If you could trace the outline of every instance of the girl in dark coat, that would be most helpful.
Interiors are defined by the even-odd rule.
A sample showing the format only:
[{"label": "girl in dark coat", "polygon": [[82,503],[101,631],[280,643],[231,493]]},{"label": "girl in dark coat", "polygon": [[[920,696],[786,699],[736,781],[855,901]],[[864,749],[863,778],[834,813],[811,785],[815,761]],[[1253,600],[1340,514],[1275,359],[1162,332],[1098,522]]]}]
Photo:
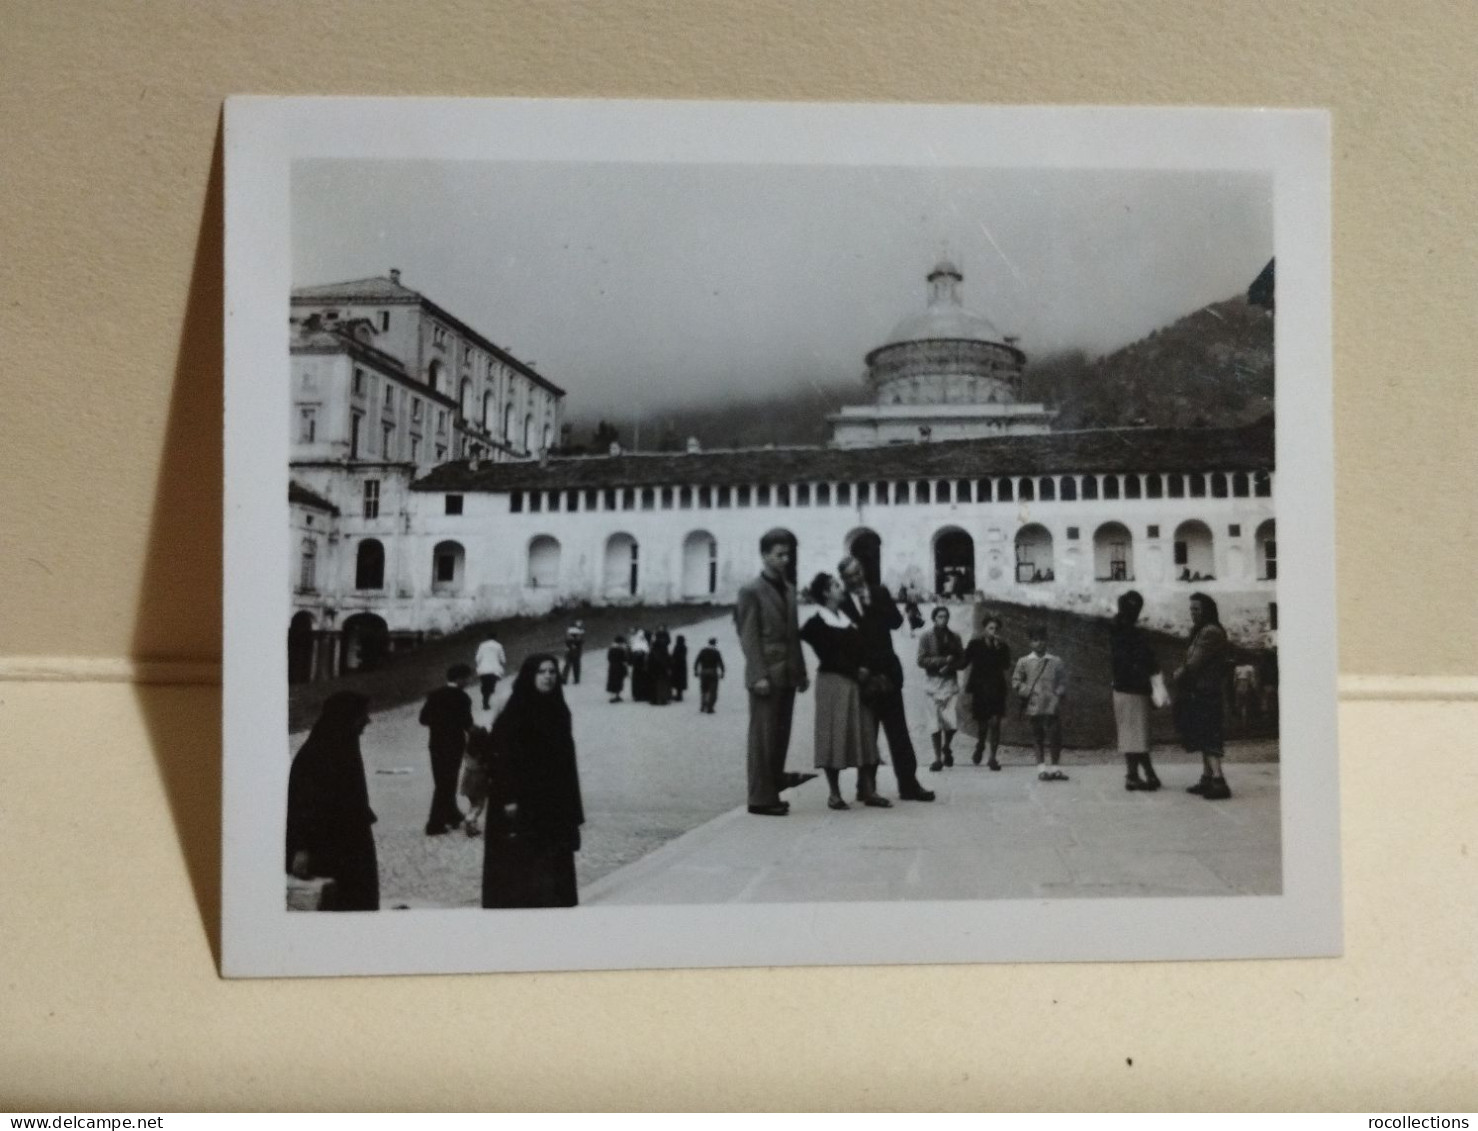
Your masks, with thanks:
[{"label": "girl in dark coat", "polygon": [[369,722],[368,700],[358,693],[343,691],[330,695],[308,737],[292,763],[289,777],[286,840],[286,869],[299,878],[328,877],[334,880],[333,900],[327,909],[343,911],[379,910],[379,878],[372,826],[377,819],[369,806],[364,766],[360,749],[360,735]]},{"label": "girl in dark coat", "polygon": [[652,641],[648,658],[648,675],[651,694],[650,701],[653,705],[666,705],[671,701],[672,683],[672,659],[666,632],[659,632]]},{"label": "girl in dark coat", "polygon": [[617,636],[607,652],[608,667],[606,689],[611,698],[610,703],[620,702],[626,678],[629,657],[625,637]]},{"label": "girl in dark coat", "polygon": [[1008,680],[1013,669],[1010,648],[999,635],[1000,619],[992,614],[984,621],[981,632],[965,646],[964,660],[968,667],[966,687],[971,699],[971,711],[976,729],[976,744],[972,757],[973,764],[979,765],[989,744],[988,768],[993,771],[1001,769],[997,757],[1000,744],[1000,725],[1006,711]]},{"label": "girl in dark coat", "polygon": [[570,714],[560,685],[558,660],[551,654],[535,654],[524,661],[505,707],[493,723],[489,743],[493,753],[492,791],[487,824],[481,906],[488,908],[574,906],[578,903],[574,855],[580,846],[580,827],[584,821]]},{"label": "girl in dark coat", "polygon": [[1174,714],[1184,747],[1188,752],[1201,753],[1203,760],[1203,774],[1199,782],[1186,791],[1213,801],[1229,799],[1232,795],[1222,773],[1224,738],[1223,689],[1229,655],[1229,640],[1219,621],[1219,612],[1213,599],[1201,592],[1189,597],[1193,627],[1184,664],[1174,675]]},{"label": "girl in dark coat", "polygon": [[688,651],[684,636],[680,634],[676,636],[671,655],[671,676],[672,692],[674,701],[681,701],[688,685]]},{"label": "girl in dark coat", "polygon": [[[1137,591],[1129,590],[1120,596],[1110,632],[1110,649],[1113,703],[1119,751],[1125,759],[1126,770],[1125,789],[1132,791],[1157,791],[1161,785],[1150,758],[1149,724],[1152,695],[1152,677],[1159,672],[1159,665],[1144,631],[1136,626],[1145,602]],[[1144,778],[1139,777],[1141,765],[1144,771]]]}]

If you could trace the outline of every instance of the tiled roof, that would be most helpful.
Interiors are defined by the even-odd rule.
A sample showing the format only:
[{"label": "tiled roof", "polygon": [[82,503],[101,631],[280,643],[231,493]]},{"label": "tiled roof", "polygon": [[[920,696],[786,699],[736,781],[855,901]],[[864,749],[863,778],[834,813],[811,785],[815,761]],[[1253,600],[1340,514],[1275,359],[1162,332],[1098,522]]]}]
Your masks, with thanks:
[{"label": "tiled roof", "polygon": [[317,493],[303,486],[294,480],[289,480],[288,499],[290,504],[298,504],[325,511],[334,515],[341,513],[337,506]]},{"label": "tiled roof", "polygon": [[1274,421],[1270,415],[1251,425],[1220,429],[1110,429],[857,448],[787,448],[555,458],[542,465],[538,462],[482,463],[473,471],[466,460],[442,464],[411,486],[422,491],[491,492],[592,487],[750,484],[948,478],[1093,472],[1260,471],[1274,468]]},{"label": "tiled roof", "polygon": [[294,301],[316,302],[325,301],[358,302],[416,302],[421,300],[421,294],[386,277],[372,277],[363,279],[292,288],[291,297]]}]

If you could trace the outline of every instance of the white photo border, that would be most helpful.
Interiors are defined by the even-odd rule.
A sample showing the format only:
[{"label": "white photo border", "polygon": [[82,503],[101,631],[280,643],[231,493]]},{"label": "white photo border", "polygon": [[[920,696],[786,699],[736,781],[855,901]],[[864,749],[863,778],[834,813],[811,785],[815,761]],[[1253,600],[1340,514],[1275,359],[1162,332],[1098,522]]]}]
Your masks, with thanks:
[{"label": "white photo border", "polygon": [[[234,97],[225,117],[225,563],[224,567],[222,973],[227,976],[349,975],[645,968],[1251,958],[1338,955],[1342,945],[1337,761],[1331,302],[1330,118],[1319,110],[529,100]],[[303,158],[1007,167],[1048,169],[1251,170],[1272,173],[1278,292],[1276,328],[1276,453],[1279,550],[1282,894],[1262,897],[1006,900],[896,903],[612,907],[517,911],[429,910],[379,915],[310,915],[286,911],[282,852],[288,760],[270,753],[287,739],[287,624],[289,358],[285,343],[291,284],[289,166]]]}]

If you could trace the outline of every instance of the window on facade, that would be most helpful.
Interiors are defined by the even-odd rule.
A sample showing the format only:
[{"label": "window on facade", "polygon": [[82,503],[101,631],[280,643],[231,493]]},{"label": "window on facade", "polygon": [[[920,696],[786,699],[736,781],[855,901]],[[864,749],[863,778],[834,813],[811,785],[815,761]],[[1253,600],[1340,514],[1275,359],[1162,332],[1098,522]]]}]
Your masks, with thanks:
[{"label": "window on facade", "polygon": [[580,491],[573,489],[566,491],[565,508],[568,512],[574,513],[580,511]]},{"label": "window on facade", "polygon": [[791,490],[789,485],[785,484],[780,484],[775,489],[775,502],[777,506],[786,507],[790,506],[791,502]]},{"label": "window on facade", "polygon": [[1249,496],[1250,490],[1248,477],[1245,472],[1236,472],[1232,477],[1232,493],[1234,497],[1244,498]]},{"label": "window on facade", "polygon": [[414,422],[420,422],[423,418],[424,402],[418,396],[411,399],[411,420]]},{"label": "window on facade", "polygon": [[849,483],[839,483],[836,489],[836,501],[837,505],[851,506],[852,485]]},{"label": "window on facade", "polygon": [[1064,501],[1076,501],[1077,497],[1077,488],[1076,479],[1072,476],[1061,476],[1059,484],[1059,498]]},{"label": "window on facade", "polygon": [[1082,481],[1081,498],[1085,500],[1096,500],[1099,496],[1099,487],[1097,474],[1087,474],[1082,477]]},{"label": "window on facade", "polygon": [[976,492],[975,497],[977,502],[983,503],[992,501],[993,496],[992,485],[992,480],[986,478],[976,481]]},{"label": "window on facade", "polygon": [[735,505],[738,507],[749,507],[751,504],[751,497],[752,491],[750,485],[740,485],[736,491]]},{"label": "window on facade", "polygon": [[1188,548],[1188,542],[1177,540],[1173,544],[1174,564],[1178,566],[1187,566],[1189,561]]},{"label": "window on facade", "polygon": [[388,331],[390,322],[390,312],[386,310],[379,311],[379,327],[382,332]]},{"label": "window on facade", "polygon": [[510,404],[505,407],[502,432],[504,441],[507,445],[512,445],[514,438],[514,407]]},{"label": "window on facade", "polygon": [[1198,498],[1206,496],[1206,479],[1203,473],[1192,473],[1189,478],[1189,497]]},{"label": "window on facade", "polygon": [[640,499],[640,508],[645,511],[654,509],[655,505],[655,493],[653,488],[648,487],[642,489]]},{"label": "window on facade", "polygon": [[529,505],[529,509],[531,513],[538,513],[543,510],[544,496],[544,491],[529,491],[528,499]]},{"label": "window on facade", "polygon": [[510,497],[510,513],[521,513],[524,509],[524,492],[516,490],[511,492]]},{"label": "window on facade", "polygon": [[1265,471],[1259,471],[1254,474],[1253,483],[1254,496],[1259,497],[1271,497],[1271,475]]},{"label": "window on facade", "polygon": [[445,585],[454,583],[456,579],[456,552],[445,550],[438,550],[434,555],[433,578],[435,583]]},{"label": "window on facade", "polygon": [[1184,477],[1178,473],[1173,473],[1168,476],[1168,497],[1173,498],[1181,498],[1185,497],[1185,490]]},{"label": "window on facade", "polygon": [[600,493],[598,489],[590,488],[586,488],[584,495],[584,508],[588,511],[594,511],[598,510],[600,503]]},{"label": "window on facade", "polygon": [[447,333],[446,329],[442,326],[433,324],[432,330],[433,344],[435,345],[444,346],[446,341]]},{"label": "window on facade", "polygon": [[957,503],[967,503],[972,501],[972,481],[965,479],[961,479],[956,482],[955,487],[954,498]]},{"label": "window on facade", "polygon": [[300,442],[311,443],[316,440],[316,431],[317,411],[316,407],[304,407],[299,410],[299,433],[298,438]]},{"label": "window on facade", "polygon": [[635,509],[636,503],[636,492],[634,488],[629,487],[622,489],[621,502],[621,509],[629,511]]},{"label": "window on facade", "polygon": [[307,538],[302,541],[300,549],[300,562],[299,587],[302,591],[310,592],[316,588],[316,566],[317,544],[315,539]]},{"label": "window on facade", "polygon": [[437,444],[435,448],[435,456],[436,462],[440,463],[445,461],[447,456],[447,449],[445,444]]},{"label": "window on facade", "polygon": [[693,502],[693,492],[691,487],[684,486],[678,490],[678,502],[677,504],[680,509],[691,509]]},{"label": "window on facade", "polygon": [[491,434],[494,426],[493,416],[494,404],[492,392],[485,392],[482,401],[481,423],[484,431]]},{"label": "window on facade", "polygon": [[1160,537],[1160,527],[1156,524],[1147,525],[1147,537],[1153,539]]},{"label": "window on facade", "polygon": [[618,507],[618,498],[616,490],[607,488],[604,492],[604,509],[607,511],[615,511]]},{"label": "window on facade", "polygon": [[528,414],[525,418],[524,423],[522,445],[524,451],[529,452],[533,450],[534,420],[532,414]]},{"label": "window on facade", "polygon": [[353,393],[357,396],[362,396],[366,395],[368,384],[368,378],[366,372],[361,368],[355,367],[353,371]]},{"label": "window on facade", "polygon": [[811,485],[807,483],[803,483],[798,485],[795,490],[795,505],[800,506],[809,506],[811,502]]},{"label": "window on facade", "polygon": [[350,459],[358,459],[360,455],[363,415],[359,413],[351,413],[350,450]]},{"label": "window on facade", "polygon": [[1118,499],[1120,496],[1120,483],[1117,475],[1109,474],[1104,477],[1103,482],[1103,497],[1106,499]]},{"label": "window on facade", "polygon": [[446,494],[444,501],[444,510],[446,515],[451,516],[461,516],[464,512],[464,496],[460,494]]},{"label": "window on facade", "polygon": [[[1263,576],[1265,580],[1277,580],[1277,540],[1271,538],[1264,541],[1263,546]],[[1276,624],[1272,625],[1276,629]]]},{"label": "window on facade", "polygon": [[662,510],[671,510],[674,504],[674,495],[671,487],[662,487],[660,495],[660,505]]},{"label": "window on facade", "polygon": [[1155,499],[1162,498],[1164,493],[1164,486],[1162,478],[1158,473],[1151,473],[1145,477],[1145,493],[1147,498]]},{"label": "window on facade", "polygon": [[555,490],[548,493],[548,510],[552,512],[556,512],[560,510],[561,497],[561,492]]},{"label": "window on facade", "polygon": [[816,485],[815,492],[815,501],[817,506],[825,506],[831,504],[831,485],[826,483]]},{"label": "window on facade", "polygon": [[712,508],[713,495],[712,488],[708,486],[703,486],[698,489],[697,504],[700,508]]},{"label": "window on facade", "polygon": [[389,410],[394,410],[395,391],[395,387],[387,380],[384,392],[383,405],[384,409]]},{"label": "window on facade", "polygon": [[953,494],[951,481],[946,480],[939,480],[934,484],[933,501],[936,503],[951,503]]},{"label": "window on facade", "polygon": [[1078,540],[1080,536],[1080,528],[1076,526],[1070,526],[1066,528],[1066,536],[1068,540]]},{"label": "window on facade", "polygon": [[378,590],[384,588],[384,577],[385,555],[383,544],[375,539],[365,539],[360,542],[356,554],[356,571],[355,588],[362,590]]},{"label": "window on facade", "polygon": [[872,485],[868,483],[861,483],[856,485],[856,502],[858,506],[863,506],[871,503]]},{"label": "window on facade", "polygon": [[717,493],[716,505],[720,508],[727,508],[731,505],[732,493],[732,489],[728,486],[719,486]]},{"label": "window on facade", "polygon": [[419,462],[420,458],[420,450],[421,442],[420,437],[412,436],[410,439],[410,459],[414,462]]},{"label": "window on facade", "polygon": [[1035,486],[1032,478],[1023,478],[1020,482],[1019,486],[1018,499],[1023,502],[1035,500]]},{"label": "window on facade", "polygon": [[1014,484],[1012,479],[1005,478],[997,481],[997,501],[1004,502],[1011,502],[1014,498]]},{"label": "window on facade", "polygon": [[376,479],[366,479],[362,486],[362,495],[363,517],[367,519],[373,519],[379,517],[380,503],[380,481]]},{"label": "window on facade", "polygon": [[1055,480],[1051,477],[1044,477],[1040,479],[1039,488],[1039,498],[1043,501],[1055,501],[1056,493],[1055,489],[1056,485]]},{"label": "window on facade", "polygon": [[910,503],[911,497],[911,484],[906,481],[899,481],[894,484],[894,502],[898,504],[906,504]]},{"label": "window on facade", "polygon": [[1230,537],[1240,537],[1241,533],[1241,528],[1240,524],[1230,524],[1228,528],[1228,533]]},{"label": "window on facade", "polygon": [[1213,498],[1227,498],[1229,493],[1227,476],[1223,473],[1217,472],[1211,476],[1211,493]]},{"label": "window on facade", "polygon": [[382,455],[387,461],[393,458],[395,454],[395,427],[390,424],[384,424],[382,428]]},{"label": "window on facade", "polygon": [[1142,493],[1140,476],[1137,474],[1127,474],[1124,479],[1124,497],[1128,499],[1140,499]]},{"label": "window on facade", "polygon": [[1278,604],[1272,601],[1269,605],[1269,628],[1275,632],[1278,628]]}]

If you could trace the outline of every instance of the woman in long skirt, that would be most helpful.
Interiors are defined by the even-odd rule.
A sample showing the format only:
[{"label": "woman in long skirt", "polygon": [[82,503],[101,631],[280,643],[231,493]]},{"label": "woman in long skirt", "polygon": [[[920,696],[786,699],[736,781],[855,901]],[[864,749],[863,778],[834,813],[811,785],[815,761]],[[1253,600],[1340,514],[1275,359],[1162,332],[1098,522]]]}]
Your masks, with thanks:
[{"label": "woman in long skirt", "polygon": [[551,654],[535,654],[524,661],[507,703],[493,724],[489,742],[493,755],[482,889],[482,907],[573,907],[578,903],[574,857],[581,845],[580,828],[584,820],[570,713],[563,696],[557,659]]},{"label": "woman in long skirt", "polygon": [[876,778],[880,757],[876,740],[877,727],[861,700],[861,683],[870,673],[861,665],[862,643],[860,631],[840,607],[846,592],[840,580],[822,572],[810,583],[809,594],[819,607],[801,628],[800,635],[817,655],[818,669],[814,689],[815,715],[815,766],[825,772],[829,787],[828,807],[836,811],[850,808],[840,791],[841,770],[854,767],[858,770],[857,798],[864,806],[886,808],[892,804],[876,792]]},{"label": "woman in long skirt", "polygon": [[1110,651],[1112,674],[1112,697],[1119,751],[1124,757],[1126,768],[1125,789],[1131,791],[1154,791],[1162,787],[1150,758],[1149,722],[1151,707],[1151,679],[1161,669],[1145,634],[1137,625],[1144,603],[1142,596],[1133,589],[1119,596],[1110,634]]},{"label": "woman in long skirt", "polygon": [[1222,773],[1225,738],[1223,690],[1229,656],[1229,643],[1215,601],[1205,593],[1195,593],[1189,598],[1193,629],[1184,664],[1174,675],[1174,711],[1182,742],[1186,751],[1202,754],[1203,773],[1199,782],[1186,790],[1212,801],[1229,799],[1232,795]]},{"label": "woman in long skirt", "polygon": [[627,673],[628,661],[628,654],[625,637],[617,635],[607,652],[607,661],[608,665],[606,685],[606,691],[611,697],[610,702],[615,703],[621,701]]},{"label": "woman in long skirt", "polygon": [[672,650],[671,663],[671,683],[673,700],[680,702],[688,686],[688,651],[684,636],[680,634],[676,636]]}]

